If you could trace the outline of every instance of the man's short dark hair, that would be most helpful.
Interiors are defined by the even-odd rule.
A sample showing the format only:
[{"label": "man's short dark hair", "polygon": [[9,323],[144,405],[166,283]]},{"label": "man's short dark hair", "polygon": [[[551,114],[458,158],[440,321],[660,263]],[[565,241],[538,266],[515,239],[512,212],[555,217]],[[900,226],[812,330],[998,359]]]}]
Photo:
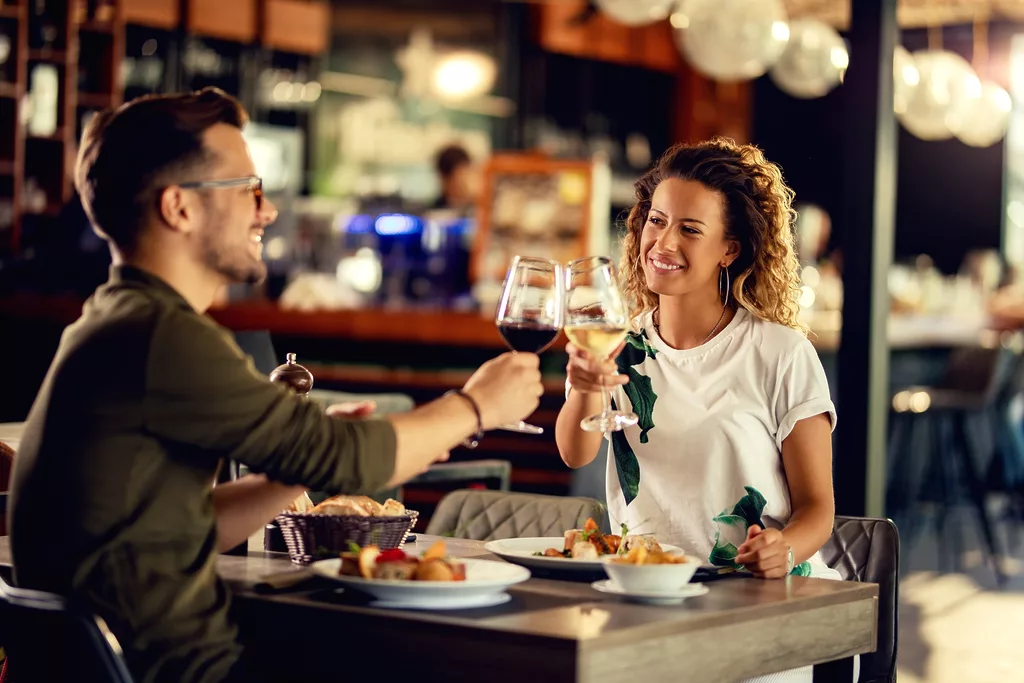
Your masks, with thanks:
[{"label": "man's short dark hair", "polygon": [[437,154],[435,164],[437,171],[442,178],[448,178],[459,166],[471,163],[471,159],[467,151],[462,147],[458,145],[450,145],[441,149]]},{"label": "man's short dark hair", "polygon": [[247,120],[247,115],[238,100],[218,89],[209,87],[194,93],[141,96],[116,109],[100,112],[89,121],[83,133],[75,173],[75,183],[85,210],[98,234],[124,251],[135,247],[143,218],[163,188],[177,183],[199,179],[193,177],[203,165],[211,160],[202,140],[203,132],[220,122],[242,129]]}]

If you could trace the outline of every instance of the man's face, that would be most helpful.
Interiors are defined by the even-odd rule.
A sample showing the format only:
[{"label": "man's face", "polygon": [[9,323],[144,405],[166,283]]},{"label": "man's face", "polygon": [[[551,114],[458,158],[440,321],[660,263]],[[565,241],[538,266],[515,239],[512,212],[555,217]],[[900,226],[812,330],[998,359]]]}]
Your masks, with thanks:
[{"label": "man's face", "polygon": [[[207,268],[223,277],[230,283],[259,283],[265,278],[267,270],[262,258],[262,239],[264,228],[277,218],[277,210],[267,198],[263,197],[258,208],[253,186],[240,185],[220,188],[203,188],[199,190],[201,201],[196,228],[190,237],[195,248],[194,254]],[[256,175],[256,170],[240,130],[228,124],[216,124],[204,133],[204,145],[214,156],[214,161],[202,172],[201,179],[205,181],[241,178]]]}]

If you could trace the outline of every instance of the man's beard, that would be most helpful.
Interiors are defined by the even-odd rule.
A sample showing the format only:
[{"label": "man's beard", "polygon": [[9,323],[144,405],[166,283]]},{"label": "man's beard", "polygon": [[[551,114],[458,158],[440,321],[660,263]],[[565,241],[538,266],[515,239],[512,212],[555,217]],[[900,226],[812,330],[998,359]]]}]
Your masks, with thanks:
[{"label": "man's beard", "polygon": [[255,258],[249,253],[249,241],[235,247],[226,241],[223,228],[224,222],[217,211],[207,206],[207,221],[202,230],[201,250],[203,262],[208,268],[224,277],[232,283],[255,285],[263,282],[267,274],[266,264],[261,259]]}]

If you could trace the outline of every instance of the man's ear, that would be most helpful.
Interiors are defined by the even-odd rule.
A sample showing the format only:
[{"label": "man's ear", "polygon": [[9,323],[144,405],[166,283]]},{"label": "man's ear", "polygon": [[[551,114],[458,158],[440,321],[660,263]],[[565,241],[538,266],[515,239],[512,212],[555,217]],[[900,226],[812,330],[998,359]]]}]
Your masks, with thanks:
[{"label": "man's ear", "polygon": [[163,189],[158,197],[157,209],[162,222],[176,232],[189,233],[194,229],[197,209],[193,197],[189,196],[182,188],[175,186],[170,186]]}]

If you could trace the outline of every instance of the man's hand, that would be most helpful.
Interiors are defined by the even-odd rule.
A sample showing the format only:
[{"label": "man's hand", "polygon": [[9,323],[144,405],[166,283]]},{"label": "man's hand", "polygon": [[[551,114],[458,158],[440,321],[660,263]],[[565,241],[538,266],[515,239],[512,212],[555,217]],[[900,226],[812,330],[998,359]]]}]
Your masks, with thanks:
[{"label": "man's hand", "polygon": [[349,418],[363,418],[368,417],[373,414],[376,408],[376,403],[370,399],[365,401],[349,402],[334,404],[327,408],[326,412],[327,416]]},{"label": "man's hand", "polygon": [[774,528],[763,529],[755,524],[748,529],[747,539],[737,550],[735,562],[744,566],[754,575],[761,578],[784,578],[787,573],[788,553],[789,547],[782,532]]},{"label": "man's hand", "polygon": [[469,379],[462,390],[475,401],[479,410],[483,429],[488,431],[501,424],[516,422],[527,417],[536,409],[544,392],[539,365],[539,358],[536,354],[507,352],[483,364]]}]

